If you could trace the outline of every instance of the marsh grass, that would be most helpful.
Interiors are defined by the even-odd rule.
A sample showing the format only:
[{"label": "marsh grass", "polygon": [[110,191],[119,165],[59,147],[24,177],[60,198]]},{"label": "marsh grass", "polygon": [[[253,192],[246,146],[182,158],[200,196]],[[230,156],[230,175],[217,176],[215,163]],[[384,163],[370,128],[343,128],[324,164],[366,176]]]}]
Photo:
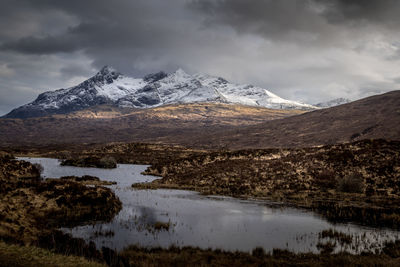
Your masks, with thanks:
[{"label": "marsh grass", "polygon": [[210,249],[203,249],[191,247],[185,247],[181,248],[174,246],[166,249],[162,248],[145,248],[134,246],[130,246],[120,253],[122,257],[129,260],[129,263],[133,266],[400,266],[399,250],[400,242],[389,243],[385,245],[387,253],[376,254],[366,253],[359,255],[354,255],[346,253],[332,253],[335,245],[332,241],[327,244],[320,244],[322,254],[308,253],[294,253],[287,250],[275,249],[271,252],[265,252],[263,248],[255,248],[252,253],[223,251],[218,249],[214,250]]},{"label": "marsh grass", "polygon": [[324,243],[322,242],[317,243],[316,247],[320,250],[321,254],[330,254],[335,250],[336,246],[336,242],[329,241]]},{"label": "marsh grass", "polygon": [[356,222],[364,225],[396,228],[400,228],[400,141],[378,140],[362,140],[345,144],[329,145],[320,147],[285,149],[261,149],[230,151],[212,151],[205,153],[191,155],[181,158],[165,158],[154,163],[143,173],[163,177],[149,183],[131,185],[137,189],[147,189],[168,188],[198,191],[203,194],[218,195],[224,195],[243,198],[258,198],[281,202],[313,210],[321,214],[331,221],[336,222]]},{"label": "marsh grass", "polygon": [[69,256],[53,253],[48,250],[32,246],[23,246],[11,244],[7,244],[0,240],[0,266],[22,266],[26,267],[49,266],[62,266],[73,267],[78,266],[97,267],[106,266],[105,264],[97,263],[99,262],[90,261],[82,257],[74,256]]},{"label": "marsh grass", "polygon": [[157,221],[154,225],[154,229],[158,231],[164,230],[169,231],[171,224],[170,222],[165,222]]},{"label": "marsh grass", "polygon": [[353,174],[346,176],[339,180],[337,187],[338,192],[353,193],[363,193],[365,185],[364,184],[364,179],[361,174],[357,173],[353,173]]},{"label": "marsh grass", "polygon": [[333,229],[329,229],[327,230],[323,230],[323,231],[319,233],[319,238],[322,239],[327,238],[338,241],[341,245],[347,245],[352,243],[353,237],[350,235]]}]

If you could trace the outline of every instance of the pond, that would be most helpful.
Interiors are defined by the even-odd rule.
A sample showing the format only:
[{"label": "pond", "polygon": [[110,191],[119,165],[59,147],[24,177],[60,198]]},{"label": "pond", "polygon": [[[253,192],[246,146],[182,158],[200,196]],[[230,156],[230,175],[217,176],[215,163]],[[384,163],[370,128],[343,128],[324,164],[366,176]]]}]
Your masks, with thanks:
[{"label": "pond", "polygon": [[119,250],[131,245],[137,245],[147,247],[192,246],[197,247],[249,252],[258,247],[263,247],[267,252],[275,248],[286,249],[296,252],[318,252],[317,243],[321,241],[318,234],[323,230],[334,229],[353,236],[353,243],[341,246],[336,245],[336,251],[345,250],[355,254],[364,249],[379,249],[385,241],[393,240],[399,238],[399,232],[387,229],[379,229],[350,224],[333,224],[313,212],[297,209],[280,207],[264,201],[248,200],[217,196],[204,196],[192,191],[174,190],[139,190],[131,188],[132,183],[149,182],[160,177],[148,176],[140,174],[148,167],[144,165],[118,164],[117,169],[106,169],[60,166],[57,159],[43,158],[19,158],[19,159],[41,164],[45,168],[42,174],[44,178],[58,178],[64,176],[76,176],[89,175],[96,176],[103,180],[116,181],[117,184],[109,186],[121,200],[123,207],[110,223],[101,223],[71,228],[62,228],[63,231],[90,241],[94,241],[98,247],[105,246]]}]

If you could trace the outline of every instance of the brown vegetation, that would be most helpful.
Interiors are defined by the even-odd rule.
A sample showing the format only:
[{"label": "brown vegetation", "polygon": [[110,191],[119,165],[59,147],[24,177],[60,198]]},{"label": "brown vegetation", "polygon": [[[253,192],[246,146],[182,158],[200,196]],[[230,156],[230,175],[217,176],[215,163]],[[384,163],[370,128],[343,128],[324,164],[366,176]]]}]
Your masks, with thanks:
[{"label": "brown vegetation", "polygon": [[49,266],[57,266],[74,267],[79,266],[86,267],[104,267],[107,265],[92,261],[89,261],[82,257],[71,256],[67,256],[60,254],[53,253],[48,250],[32,246],[23,246],[12,244],[7,244],[1,241],[0,242],[0,266],[15,267],[26,267]]},{"label": "brown vegetation", "polygon": [[110,221],[121,208],[121,203],[110,189],[100,186],[88,187],[82,182],[100,183],[99,178],[91,177],[68,177],[64,179],[57,179],[41,180],[39,170],[29,162],[15,160],[12,156],[2,153],[0,159],[0,239],[12,243],[17,243],[27,245],[36,245],[53,250],[60,253],[104,258],[104,255],[98,252],[93,244],[87,245],[83,240],[75,239],[56,230],[59,227],[79,225],[97,221]]},{"label": "brown vegetation", "polygon": [[58,179],[53,179],[49,178],[45,180],[47,181],[56,180],[66,181],[70,181],[77,182],[84,185],[93,185],[97,186],[102,185],[112,185],[117,183],[114,181],[105,181],[101,180],[97,177],[92,176],[88,175],[85,175],[80,177],[74,176],[67,176],[61,177]]},{"label": "brown vegetation", "polygon": [[264,122],[259,124],[211,134],[207,134],[199,138],[192,140],[194,146],[225,146],[233,149],[256,148],[285,147],[298,147],[322,145],[356,141],[364,139],[375,139],[382,138],[390,140],[400,140],[400,89],[380,95],[376,95],[346,104],[326,109],[318,110],[282,119]]},{"label": "brown vegetation", "polygon": [[60,165],[65,166],[85,167],[106,168],[108,169],[117,167],[117,162],[114,158],[109,156],[101,157],[91,156],[93,157],[83,157],[73,158],[61,159]]},{"label": "brown vegetation", "polygon": [[270,120],[282,118],[303,113],[305,111],[289,110],[276,110],[264,108],[247,106],[210,103],[195,103],[193,104],[170,105],[149,109],[134,109],[121,111],[108,107],[97,107],[67,115],[57,115],[46,117],[23,119],[12,119],[0,118],[0,143],[2,147],[21,145],[25,146],[55,144],[75,144],[119,142],[158,142],[172,144],[179,144],[186,140],[186,144],[190,143],[206,133],[212,134],[217,131],[223,132],[229,129],[233,129],[247,125],[252,125]]},{"label": "brown vegetation", "polygon": [[141,164],[155,164],[159,162],[171,161],[175,159],[180,159],[197,155],[208,153],[208,150],[191,149],[181,146],[175,146],[159,144],[133,143],[112,143],[107,145],[99,144],[73,145],[55,145],[43,146],[21,147],[14,147],[6,149],[6,151],[22,156],[43,157],[57,158],[62,160],[70,158],[70,159],[87,158],[94,158],[113,157],[118,163]]},{"label": "brown vegetation", "polygon": [[316,210],[332,220],[343,221],[354,220],[364,224],[396,227],[400,227],[400,142],[379,140],[365,140],[347,144],[299,149],[285,149],[247,150],[227,152],[211,152],[171,161],[166,160],[154,164],[146,170],[147,174],[162,176],[162,178],[148,184],[133,184],[137,188],[175,188],[195,190],[207,194],[215,194],[239,197],[253,197],[269,199]]},{"label": "brown vegetation", "polygon": [[319,238],[322,239],[326,238],[334,240],[339,242],[341,245],[350,244],[352,243],[352,239],[353,239],[351,235],[331,229],[327,229],[329,230],[323,230],[323,231],[319,233]]},{"label": "brown vegetation", "polygon": [[[316,210],[333,220],[362,220],[367,224],[383,225],[398,227],[400,222],[399,201],[400,142],[392,142],[381,140],[365,140],[349,144],[299,149],[283,149],[224,151],[208,151],[188,149],[176,146],[137,144],[120,144],[60,147],[56,149],[52,147],[31,148],[14,152],[56,156],[61,155],[102,156],[112,156],[119,162],[142,163],[153,163],[146,173],[163,176],[162,180],[141,187],[171,187],[192,189],[205,193],[229,195],[243,197],[256,197],[283,201],[287,204],[291,204]],[[320,247],[323,255],[309,253],[297,254],[276,249],[271,253],[266,253],[261,249],[255,249],[253,253],[227,252],[189,248],[151,249],[132,247],[118,255],[112,250],[97,251],[93,243],[88,245],[82,240],[69,237],[57,231],[39,234],[37,243],[41,246],[63,253],[67,250],[74,254],[94,257],[94,255],[107,260],[109,264],[127,264],[127,259],[133,266],[202,266],[206,265],[227,266],[251,265],[282,266],[290,265],[307,266],[366,266],[399,265],[400,250],[398,242],[385,245],[382,254],[365,253],[361,255],[340,254],[330,254],[334,248],[329,244],[321,242]],[[13,160],[9,155],[1,158],[14,162],[13,164],[0,164],[0,177],[13,177],[24,190],[26,183],[39,183],[38,170],[30,164]],[[61,181],[48,180],[43,191],[36,189],[39,196],[46,193],[49,198],[53,191],[62,196],[64,188],[74,195],[74,188],[82,190],[83,183],[95,183],[97,179],[86,177],[69,177]],[[320,237],[347,243],[347,235],[327,230]],[[75,206],[84,201],[78,197],[66,198],[65,202]],[[354,184],[359,185],[361,189],[354,192],[350,189]],[[67,186],[63,183],[77,183],[81,185]],[[13,209],[8,209],[7,213],[13,214]],[[29,209],[35,210],[36,206]]]},{"label": "brown vegetation", "polygon": [[129,259],[129,263],[134,266],[398,266],[400,263],[400,253],[399,243],[391,243],[386,245],[383,252],[378,254],[366,253],[362,255],[353,255],[345,253],[331,254],[326,250],[325,254],[302,253],[297,254],[284,250],[274,249],[272,253],[267,253],[261,248],[254,249],[252,253],[238,252],[229,252],[218,250],[192,248],[188,247],[182,248],[172,247],[168,249],[156,248],[143,248],[132,246],[124,250],[121,254],[123,257]]},{"label": "brown vegetation", "polygon": [[164,230],[168,231],[170,227],[171,223],[169,222],[163,222],[157,221],[154,225],[154,229],[158,231]]}]

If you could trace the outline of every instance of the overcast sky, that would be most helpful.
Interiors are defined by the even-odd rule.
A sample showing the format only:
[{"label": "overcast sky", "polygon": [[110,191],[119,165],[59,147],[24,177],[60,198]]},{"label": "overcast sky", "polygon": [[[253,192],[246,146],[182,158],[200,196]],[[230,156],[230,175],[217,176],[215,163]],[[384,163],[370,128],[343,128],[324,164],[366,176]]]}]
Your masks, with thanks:
[{"label": "overcast sky", "polygon": [[145,74],[161,70],[171,72],[180,67],[190,73],[200,72],[221,76],[233,82],[248,83],[264,87],[285,98],[311,103],[342,97],[354,99],[400,88],[400,1],[392,0],[158,0],[0,0],[0,115],[7,113],[13,108],[31,101],[41,92],[75,85],[91,76],[104,65],[110,65],[125,74],[141,77]]}]

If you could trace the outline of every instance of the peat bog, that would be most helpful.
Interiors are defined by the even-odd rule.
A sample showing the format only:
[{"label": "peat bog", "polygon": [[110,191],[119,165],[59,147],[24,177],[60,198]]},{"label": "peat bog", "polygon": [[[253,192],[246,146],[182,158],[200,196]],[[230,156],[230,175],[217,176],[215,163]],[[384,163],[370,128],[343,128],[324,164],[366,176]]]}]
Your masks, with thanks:
[{"label": "peat bog", "polygon": [[[144,173],[161,177],[149,183],[133,184],[136,189],[156,189],[161,188],[194,190],[206,195],[222,195],[251,199],[274,201],[280,205],[313,210],[334,223],[353,222],[371,227],[387,227],[396,231],[399,227],[399,200],[400,142],[380,140],[363,140],[351,143],[307,148],[248,150],[231,151],[190,149],[179,146],[133,143],[118,143],[103,145],[37,147],[6,149],[18,155],[42,156],[78,158],[83,161],[87,158],[114,158],[118,163],[152,164]],[[316,266],[341,264],[354,265],[394,264],[399,261],[399,242],[388,242],[377,250],[366,250],[356,255],[335,251],[336,245],[344,245],[354,238],[343,232],[331,228],[320,232],[317,246],[320,253],[297,253],[277,249],[267,252],[262,248],[247,252],[234,252],[196,248],[145,248],[132,246],[120,252],[96,248],[93,243],[87,244],[81,239],[69,236],[52,229],[51,238],[44,238],[45,234],[38,230],[38,218],[48,217],[46,224],[53,227],[67,226],[57,221],[57,211],[52,218],[46,212],[47,206],[41,205],[35,217],[16,215],[16,219],[10,219],[9,211],[14,209],[8,206],[7,215],[3,215],[2,229],[15,229],[8,232],[2,231],[2,239],[8,242],[17,240],[21,244],[39,245],[43,247],[43,243],[51,244],[50,240],[65,240],[47,247],[56,252],[65,253],[65,247],[80,247],[79,251],[69,248],[67,253],[86,256],[97,254],[105,263],[107,258],[110,264],[125,264],[160,265],[214,264],[223,265],[245,263],[250,264],[285,265],[289,262]],[[32,164],[17,161],[5,152],[2,157],[3,177],[15,177],[2,184],[3,200],[1,205],[27,205],[27,199],[32,198],[26,192],[32,191],[40,197],[45,196],[46,201],[53,198],[61,214],[71,216],[68,224],[82,225],[84,220],[109,220],[121,207],[117,200],[112,202],[113,208],[105,208],[114,212],[106,214],[87,209],[83,200],[89,199],[82,192],[90,191],[90,203],[98,203],[99,210],[104,210],[105,205],[112,205],[105,199],[112,199],[112,191],[99,185],[111,185],[91,177],[72,177],[55,180],[40,181],[39,172]],[[155,231],[171,231],[173,226],[161,220],[155,227]],[[65,201],[71,206],[78,206],[82,212],[72,215],[64,205]],[[15,203],[10,200],[9,194],[23,197]],[[113,231],[96,233],[100,236],[114,236]],[[32,238],[27,238],[27,228]],[[81,191],[82,197],[75,190]],[[20,227],[22,221],[26,226]],[[74,243],[80,246],[70,246]]]}]

